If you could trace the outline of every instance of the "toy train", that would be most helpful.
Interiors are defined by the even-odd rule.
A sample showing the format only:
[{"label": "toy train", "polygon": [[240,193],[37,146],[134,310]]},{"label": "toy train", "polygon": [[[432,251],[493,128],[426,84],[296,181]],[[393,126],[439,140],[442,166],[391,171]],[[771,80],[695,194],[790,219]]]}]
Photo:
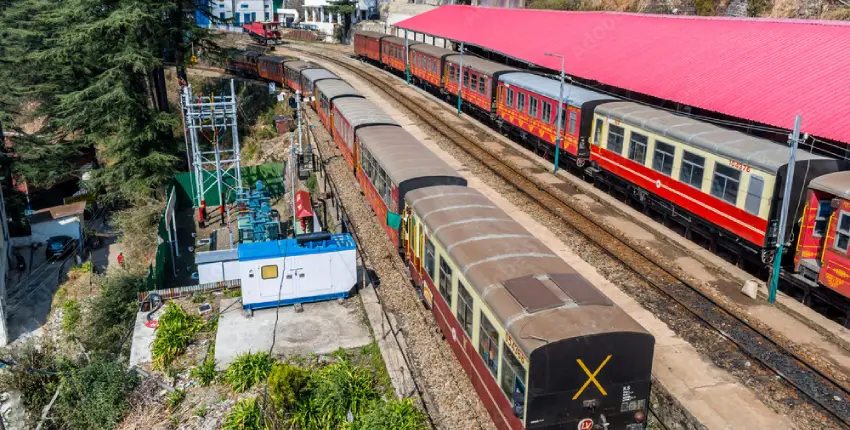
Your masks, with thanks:
[{"label": "toy train", "polygon": [[[630,197],[647,213],[658,215],[667,224],[673,224],[689,238],[738,263],[748,262],[764,269],[773,261],[790,149],[785,145],[573,85],[563,98],[561,156],[601,187],[612,189]],[[357,32],[353,38],[356,56],[401,75],[408,67],[413,82],[455,104],[459,93],[463,109],[543,156],[551,159],[556,143],[559,81],[470,55],[464,56],[462,71],[458,52],[426,44],[404,39],[374,32]],[[795,283],[808,287],[822,286],[850,298],[850,260],[847,243],[850,213],[845,213],[850,186],[845,173],[850,167],[849,161],[798,150],[796,160],[786,234],[798,251],[783,264]]]},{"label": "toy train", "polygon": [[498,429],[600,428],[636,430],[645,428],[655,338],[563,260],[482,194],[466,186],[466,180],[350,85],[330,74],[308,72],[321,67],[294,59],[236,54],[228,60],[227,69],[239,74],[272,80],[293,90],[312,89],[312,106],[332,136],[393,243],[399,247],[420,292]]}]

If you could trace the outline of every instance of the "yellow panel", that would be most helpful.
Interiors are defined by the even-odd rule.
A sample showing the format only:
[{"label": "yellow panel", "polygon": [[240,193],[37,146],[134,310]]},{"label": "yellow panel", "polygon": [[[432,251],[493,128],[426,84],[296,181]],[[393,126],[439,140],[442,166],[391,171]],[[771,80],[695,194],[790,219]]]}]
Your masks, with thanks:
[{"label": "yellow panel", "polygon": [[274,279],[278,277],[278,265],[267,265],[261,267],[261,275],[262,279]]}]

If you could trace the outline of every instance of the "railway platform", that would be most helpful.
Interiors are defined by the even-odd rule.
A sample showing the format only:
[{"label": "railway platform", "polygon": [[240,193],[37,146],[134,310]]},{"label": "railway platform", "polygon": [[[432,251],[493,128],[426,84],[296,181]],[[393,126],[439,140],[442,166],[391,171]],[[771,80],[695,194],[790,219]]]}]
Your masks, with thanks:
[{"label": "railway platform", "polygon": [[[437,144],[413,119],[406,116],[396,106],[355,75],[331,63],[314,60],[351,83],[360,83],[358,90],[385,111],[434,152],[467,177],[470,185],[485,194],[583,274],[656,336],[654,372],[657,380],[699,423],[709,428],[790,428],[795,426],[784,415],[773,410],[760,400],[760,395],[748,388],[733,376],[713,363],[683,338],[679,337],[662,321],[606,279],[589,263],[585,262],[546,227],[502,196],[500,192],[472,175],[468,168]],[[617,208],[619,214],[611,214],[609,222],[630,238],[666,250],[675,263],[704,282],[717,292],[722,302],[745,312],[747,317],[771,327],[809,353],[806,357],[819,356],[827,363],[827,367],[841,373],[850,366],[850,355],[845,347],[850,336],[847,331],[787,296],[780,296],[778,307],[766,305],[763,300],[752,300],[740,294],[740,286],[751,276],[652,220],[601,191],[566,174],[553,175],[549,173],[543,175],[547,182],[579,189],[576,199],[588,205],[602,208],[606,205]],[[548,170],[552,165],[529,154],[525,161],[539,164]],[[411,86],[406,91],[418,97],[431,97]],[[526,151],[492,131],[493,136],[521,151]]]}]

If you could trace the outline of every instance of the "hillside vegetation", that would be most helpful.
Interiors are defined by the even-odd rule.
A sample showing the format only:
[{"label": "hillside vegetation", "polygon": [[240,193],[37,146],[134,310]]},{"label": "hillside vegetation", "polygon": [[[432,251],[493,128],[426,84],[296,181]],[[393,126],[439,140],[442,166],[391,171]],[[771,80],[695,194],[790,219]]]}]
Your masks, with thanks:
[{"label": "hillside vegetation", "polygon": [[576,11],[610,11],[708,16],[728,16],[751,17],[819,19],[834,20],[850,20],[850,1],[846,0],[528,0],[527,7],[531,9],[571,10]]}]

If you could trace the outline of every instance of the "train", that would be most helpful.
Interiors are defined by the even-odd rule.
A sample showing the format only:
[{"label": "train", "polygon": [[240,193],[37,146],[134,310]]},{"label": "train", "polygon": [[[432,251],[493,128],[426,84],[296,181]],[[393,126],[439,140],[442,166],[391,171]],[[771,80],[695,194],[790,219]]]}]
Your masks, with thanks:
[{"label": "train", "polygon": [[[790,148],[767,139],[725,128],[675,112],[641,104],[572,84],[560,100],[562,130],[560,152],[562,165],[588,179],[598,187],[623,195],[647,214],[735,264],[767,271],[775,256]],[[560,82],[552,77],[521,70],[472,55],[463,55],[462,68],[458,51],[374,32],[357,32],[353,40],[355,56],[398,75],[409,71],[411,82],[453,104],[459,103],[462,109],[542,157],[552,160],[556,144]],[[795,252],[787,254],[782,265],[798,285],[815,288],[824,287],[850,299],[850,262],[844,241],[842,205],[816,199],[823,195],[839,195],[840,187],[829,192],[817,188],[822,179],[850,170],[850,161],[797,150],[785,235]],[[816,224],[821,232],[826,217],[836,223],[833,237],[812,236]],[[850,327],[850,316],[844,316],[844,324]]]},{"label": "train", "polygon": [[651,334],[583,276],[480,192],[468,187],[466,179],[390,117],[335,75],[305,72],[319,66],[304,67],[298,59],[246,55],[238,51],[228,59],[227,68],[243,76],[269,80],[293,91],[303,91],[308,84],[314,93],[309,105],[317,112],[393,244],[398,247],[422,302],[430,311],[498,429],[551,429],[562,428],[639,430],[646,428],[655,340]]}]

